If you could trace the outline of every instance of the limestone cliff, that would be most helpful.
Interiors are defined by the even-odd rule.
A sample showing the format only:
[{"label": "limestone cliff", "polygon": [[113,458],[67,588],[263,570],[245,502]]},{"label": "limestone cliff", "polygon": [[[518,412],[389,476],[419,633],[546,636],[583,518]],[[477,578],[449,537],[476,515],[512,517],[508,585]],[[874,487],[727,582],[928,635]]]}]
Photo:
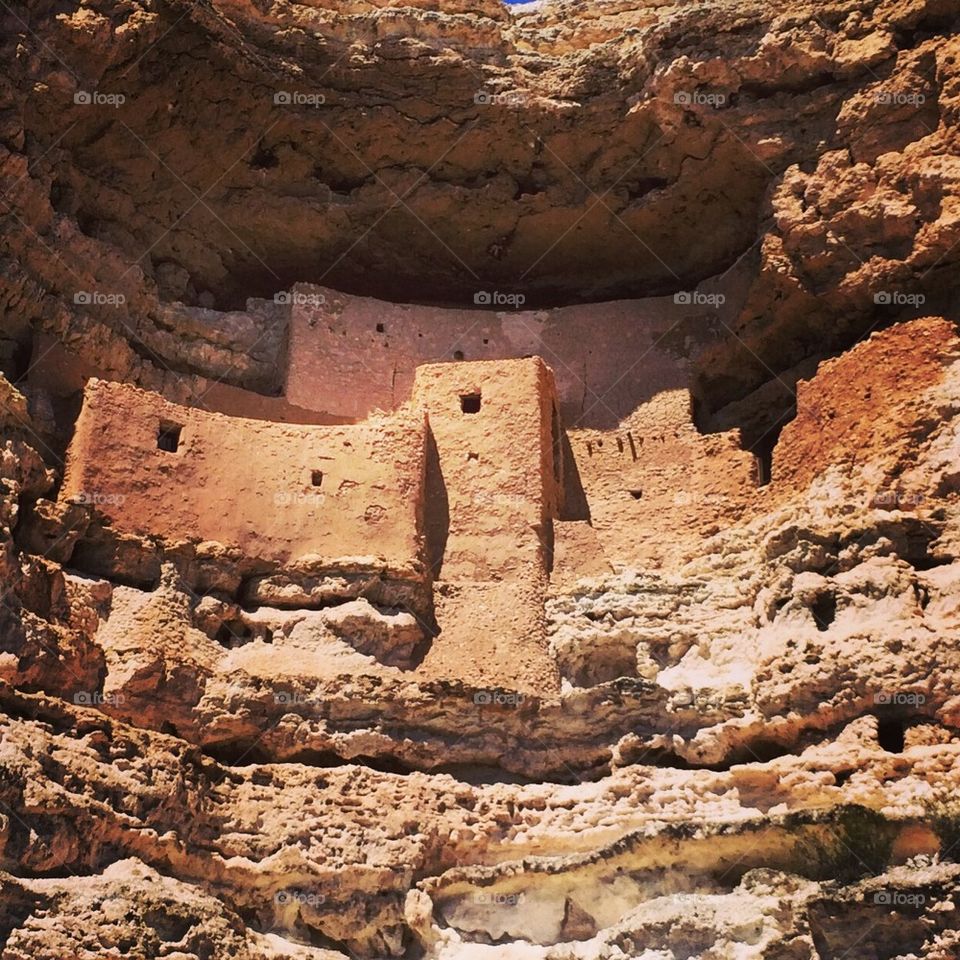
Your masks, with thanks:
[{"label": "limestone cliff", "polygon": [[780,7],[755,0],[548,0],[508,7],[495,0],[38,2],[0,8],[0,763],[0,958],[488,958],[693,960],[949,960],[960,952],[960,346],[957,267],[960,256],[960,10],[954,0],[807,0]]}]

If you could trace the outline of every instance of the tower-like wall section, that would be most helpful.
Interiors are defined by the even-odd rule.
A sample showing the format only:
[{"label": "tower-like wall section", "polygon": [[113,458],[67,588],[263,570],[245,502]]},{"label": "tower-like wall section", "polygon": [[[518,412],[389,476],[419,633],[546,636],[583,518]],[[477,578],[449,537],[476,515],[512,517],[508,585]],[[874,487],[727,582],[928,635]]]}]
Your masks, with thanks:
[{"label": "tower-like wall section", "polygon": [[[742,449],[738,431],[703,435],[693,423],[690,395],[686,390],[664,391],[625,420],[614,430],[581,430],[570,432],[569,439],[579,495],[568,503],[563,518],[580,522],[589,520],[591,531],[560,524],[556,528],[557,541],[588,534],[615,567],[646,564],[656,567],[673,562],[697,534],[705,539],[744,515],[758,494],[755,456]],[[560,557],[575,555],[560,542]],[[561,579],[574,571],[560,570]]]},{"label": "tower-like wall section", "polygon": [[561,465],[556,454],[558,421],[553,373],[539,358],[423,365],[417,372],[412,401],[427,409],[436,470],[428,470],[427,497],[434,516],[441,512],[447,520],[443,534],[442,565],[435,569],[435,607],[440,630],[422,666],[424,673],[440,677],[456,676],[478,685],[508,685],[542,694],[556,693],[560,680],[546,640],[543,601],[552,557],[553,525],[562,497]]},{"label": "tower-like wall section", "polygon": [[436,445],[449,521],[442,575],[444,579],[464,578],[480,580],[520,578],[545,567],[546,527],[558,511],[561,481],[553,459],[554,384],[551,371],[538,359],[427,365],[418,369],[412,401],[427,410],[431,434]]}]

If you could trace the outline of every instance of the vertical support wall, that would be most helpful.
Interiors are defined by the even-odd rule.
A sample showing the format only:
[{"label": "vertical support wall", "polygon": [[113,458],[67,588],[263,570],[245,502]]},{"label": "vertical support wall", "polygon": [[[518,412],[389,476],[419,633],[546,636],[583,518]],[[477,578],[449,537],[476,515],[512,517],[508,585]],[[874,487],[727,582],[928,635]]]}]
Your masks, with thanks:
[{"label": "vertical support wall", "polygon": [[558,512],[562,493],[562,476],[555,467],[555,395],[552,372],[538,359],[426,365],[417,371],[413,401],[427,409],[430,428],[436,445],[450,517],[441,580],[527,577],[532,569],[546,569],[546,532]]},{"label": "vertical support wall", "polygon": [[437,477],[426,508],[442,509],[447,523],[442,563],[435,586],[435,604],[440,632],[423,666],[438,676],[457,676],[471,682],[551,694],[559,689],[556,668],[547,646],[543,603],[552,556],[552,526],[562,498],[562,469],[556,463],[557,404],[552,372],[539,358],[426,365],[417,370],[413,401],[426,409],[435,452]]}]

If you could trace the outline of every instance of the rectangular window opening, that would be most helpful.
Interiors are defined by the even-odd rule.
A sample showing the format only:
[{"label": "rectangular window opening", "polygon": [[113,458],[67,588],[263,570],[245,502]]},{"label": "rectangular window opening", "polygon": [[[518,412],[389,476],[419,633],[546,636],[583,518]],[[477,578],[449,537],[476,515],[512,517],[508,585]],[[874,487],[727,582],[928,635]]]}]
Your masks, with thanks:
[{"label": "rectangular window opening", "polygon": [[180,442],[182,428],[180,425],[169,422],[161,422],[157,436],[157,448],[167,452],[177,452]]},{"label": "rectangular window opening", "polygon": [[323,471],[319,470],[313,470],[311,473],[311,482],[312,486],[316,487],[320,487],[322,484],[324,476]]},{"label": "rectangular window opening", "polygon": [[770,483],[772,475],[772,448],[755,455],[755,459],[757,482],[757,486],[764,486]]},{"label": "rectangular window opening", "polygon": [[470,394],[461,395],[460,399],[461,409],[464,414],[475,414],[479,412],[481,408],[481,393],[472,393]]}]

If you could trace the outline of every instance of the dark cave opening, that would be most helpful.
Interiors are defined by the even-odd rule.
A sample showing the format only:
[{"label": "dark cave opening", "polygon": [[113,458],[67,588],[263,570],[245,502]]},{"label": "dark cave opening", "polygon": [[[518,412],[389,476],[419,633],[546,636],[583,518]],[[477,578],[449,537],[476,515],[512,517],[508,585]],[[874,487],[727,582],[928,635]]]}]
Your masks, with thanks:
[{"label": "dark cave opening", "polygon": [[818,630],[822,632],[826,631],[835,620],[837,609],[837,602],[836,595],[831,592],[826,592],[819,595],[811,607],[811,612]]},{"label": "dark cave opening", "polygon": [[877,729],[877,739],[880,746],[889,753],[901,753],[905,745],[905,724],[902,719],[894,717],[878,718]]}]

